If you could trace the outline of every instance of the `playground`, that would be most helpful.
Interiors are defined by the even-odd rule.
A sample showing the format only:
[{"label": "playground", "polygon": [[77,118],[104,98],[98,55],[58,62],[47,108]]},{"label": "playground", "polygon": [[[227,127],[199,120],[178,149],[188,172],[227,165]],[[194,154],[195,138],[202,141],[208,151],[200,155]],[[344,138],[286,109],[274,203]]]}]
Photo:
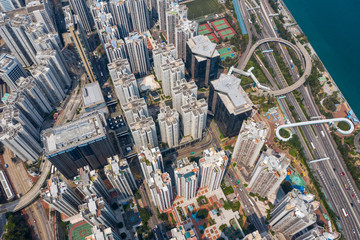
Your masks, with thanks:
[{"label": "playground", "polygon": [[205,35],[213,32],[209,25],[206,23],[201,25],[200,25],[198,29],[198,35]]},{"label": "playground", "polygon": [[220,55],[222,61],[224,61],[227,57],[234,58],[235,56],[235,52],[229,47],[226,47],[218,49],[218,51]]},{"label": "playground", "polygon": [[68,224],[69,240],[85,240],[87,236],[91,235],[92,233],[92,228],[90,224],[89,225],[86,221],[82,221],[75,224]]},{"label": "playground", "polygon": [[236,34],[233,28],[229,27],[231,28],[228,28],[224,30],[218,31],[218,34],[221,36],[222,40],[230,40],[235,34],[236,36]]},{"label": "playground", "polygon": [[220,31],[224,29],[230,28],[231,27],[230,25],[225,18],[221,18],[223,19],[214,20],[216,21],[211,22],[212,25],[216,31]]},{"label": "playground", "polygon": [[214,43],[218,43],[218,39],[214,33],[209,34],[205,35],[210,39],[210,41]]}]

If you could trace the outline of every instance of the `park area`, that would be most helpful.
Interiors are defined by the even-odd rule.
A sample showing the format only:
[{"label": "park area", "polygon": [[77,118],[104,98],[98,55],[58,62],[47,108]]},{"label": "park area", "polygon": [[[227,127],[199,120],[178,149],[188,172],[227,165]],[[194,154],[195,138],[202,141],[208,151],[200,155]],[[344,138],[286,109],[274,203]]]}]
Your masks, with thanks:
[{"label": "park area", "polygon": [[224,61],[227,57],[234,58],[235,56],[235,52],[229,47],[226,47],[218,49],[218,51],[220,55],[221,60]]},{"label": "park area", "polygon": [[188,18],[192,20],[195,19],[202,17],[206,15],[212,15],[220,12],[220,9],[219,4],[217,0],[193,0],[195,1],[187,2],[186,5],[188,8]]},{"label": "park area", "polygon": [[92,228],[90,224],[89,225],[86,221],[82,221],[75,224],[69,224],[68,226],[69,240],[85,240],[86,238],[87,237],[92,234]]}]

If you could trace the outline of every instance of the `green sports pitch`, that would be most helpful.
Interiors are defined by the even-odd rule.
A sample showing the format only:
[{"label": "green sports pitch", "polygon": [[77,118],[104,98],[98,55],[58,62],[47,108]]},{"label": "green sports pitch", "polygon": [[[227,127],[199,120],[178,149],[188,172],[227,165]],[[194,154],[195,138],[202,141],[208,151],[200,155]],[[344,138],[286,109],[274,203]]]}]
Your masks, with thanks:
[{"label": "green sports pitch", "polygon": [[87,236],[91,235],[92,233],[92,226],[86,222],[85,221],[81,221],[73,225],[74,224],[70,224],[68,228],[69,230],[69,240],[85,240]]}]

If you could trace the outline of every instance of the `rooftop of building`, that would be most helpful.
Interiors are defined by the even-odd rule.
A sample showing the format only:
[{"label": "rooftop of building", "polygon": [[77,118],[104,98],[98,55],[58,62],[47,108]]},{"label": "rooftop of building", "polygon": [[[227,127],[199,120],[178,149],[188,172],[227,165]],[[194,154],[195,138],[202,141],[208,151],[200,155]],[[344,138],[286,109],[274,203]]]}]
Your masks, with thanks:
[{"label": "rooftop of building", "polygon": [[74,121],[66,123],[62,125],[42,131],[41,135],[45,151],[47,155],[55,154],[55,153],[66,150],[97,139],[104,137],[106,133],[105,129],[105,125],[102,113],[96,112],[92,112]]},{"label": "rooftop of building", "polygon": [[86,84],[82,89],[82,97],[84,105],[85,108],[94,105],[102,103],[106,102],[105,101],[98,81],[94,81],[96,82]]},{"label": "rooftop of building", "polygon": [[204,112],[203,108],[204,109],[207,108],[207,102],[203,99],[196,100],[196,98],[192,97],[194,98],[188,99],[187,104],[181,106],[182,111],[185,113],[191,112],[195,115],[201,114],[205,114],[208,112]]},{"label": "rooftop of building", "polygon": [[125,41],[126,43],[136,41],[140,41],[144,39],[145,39],[145,35],[141,34],[137,32],[132,32],[128,34],[130,35],[129,36],[125,38]]},{"label": "rooftop of building", "polygon": [[177,160],[176,165],[177,166],[174,171],[175,175],[176,175],[180,178],[182,177],[187,178],[196,177],[199,170],[198,164],[195,162],[191,162],[187,159],[189,158],[185,158]]},{"label": "rooftop of building", "polygon": [[79,210],[85,215],[97,216],[101,215],[101,209],[102,211],[105,207],[105,203],[102,197],[90,196],[92,197],[89,197],[85,198],[86,203],[79,205]]},{"label": "rooftop of building", "polygon": [[[129,111],[132,111],[137,112],[143,108],[148,106],[147,105],[144,98],[140,98],[134,97],[127,99],[130,101],[126,104],[123,104],[122,108],[125,113]],[[141,119],[140,119],[138,120],[143,120]]]},{"label": "rooftop of building", "polygon": [[211,58],[215,57],[220,56],[218,51],[216,49],[217,44],[216,43],[212,43],[208,37],[203,35],[198,35],[188,40],[187,43],[193,53],[207,58]]},{"label": "rooftop of building", "polygon": [[156,47],[154,48],[152,52],[153,54],[154,55],[167,53],[171,51],[175,51],[176,49],[174,45],[175,44],[167,44],[164,43],[156,45]]},{"label": "rooftop of building", "polygon": [[96,181],[97,181],[99,177],[95,170],[91,170],[89,165],[83,167],[78,169],[78,176],[74,177],[74,184],[78,187],[85,187],[92,184],[90,183]]},{"label": "rooftop of building", "polygon": [[290,160],[286,158],[286,154],[282,153],[274,153],[272,149],[268,148],[267,151],[262,153],[259,160],[259,164],[264,168],[265,168],[269,171],[277,172],[278,173],[282,175],[287,174],[287,168],[290,164]]},{"label": "rooftop of building", "polygon": [[200,167],[219,167],[223,168],[227,166],[226,165],[228,161],[228,157],[225,152],[224,150],[219,151],[217,152],[214,148],[210,148],[203,151],[203,158],[200,159],[199,162]]},{"label": "rooftop of building", "polygon": [[117,73],[117,75],[124,74],[131,74],[131,70],[130,65],[127,59],[117,59],[111,63],[108,64],[108,69],[111,73],[111,71],[116,71]]},{"label": "rooftop of building", "polygon": [[256,122],[252,119],[247,119],[249,120],[244,121],[241,128],[239,135],[240,137],[241,135],[241,139],[247,140],[251,140],[259,142],[259,141],[263,141],[266,139],[268,130],[269,130],[267,126],[266,126],[264,122]]},{"label": "rooftop of building", "polygon": [[232,75],[221,74],[219,79],[211,81],[211,83],[229,112],[236,115],[250,110],[252,109],[253,104],[247,94],[243,89],[240,84],[241,80]]},{"label": "rooftop of building", "polygon": [[159,147],[155,147],[150,149],[147,147],[140,147],[140,151],[138,155],[138,159],[141,161],[147,161],[145,160],[152,161],[162,161],[162,155],[160,150]]},{"label": "rooftop of building", "polygon": [[123,158],[123,159],[121,158],[117,155],[114,156],[107,159],[109,163],[109,164],[104,167],[105,173],[108,174],[121,175],[123,170],[129,168],[129,166],[127,160]]},{"label": "rooftop of building", "polygon": [[162,106],[158,115],[158,121],[161,122],[165,121],[166,124],[169,125],[178,123],[179,119],[179,114],[175,109],[171,109],[170,106]]},{"label": "rooftop of building", "polygon": [[62,7],[63,13],[64,13],[64,17],[66,25],[67,30],[68,29],[74,25],[74,18],[69,4],[68,6],[66,6]]},{"label": "rooftop of building", "polygon": [[172,90],[175,94],[182,93],[185,95],[191,95],[194,90],[197,92],[197,88],[198,88],[195,82],[193,81],[186,81],[186,79],[180,79],[182,80],[178,80],[176,85]]},{"label": "rooftop of building", "polygon": [[0,72],[4,72],[5,73],[12,68],[17,65],[18,65],[17,61],[15,57],[11,55],[3,53],[0,57]]}]

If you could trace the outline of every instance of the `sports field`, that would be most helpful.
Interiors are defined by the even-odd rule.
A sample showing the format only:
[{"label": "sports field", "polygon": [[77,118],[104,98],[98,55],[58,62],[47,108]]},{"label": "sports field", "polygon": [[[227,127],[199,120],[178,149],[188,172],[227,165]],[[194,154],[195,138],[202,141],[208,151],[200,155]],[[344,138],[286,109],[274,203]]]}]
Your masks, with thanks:
[{"label": "sports field", "polygon": [[235,52],[229,47],[223,47],[225,48],[218,49],[218,51],[220,55],[222,61],[224,61],[227,57],[234,58],[235,56]]},{"label": "sports field", "polygon": [[198,29],[198,34],[201,35],[205,35],[213,32],[209,25],[206,23],[201,25],[200,25]]},{"label": "sports field", "polygon": [[229,40],[236,34],[234,30],[232,30],[234,29],[230,27],[230,28],[223,30],[218,32],[219,35],[221,36],[222,40],[226,40],[225,39]]},{"label": "sports field", "polygon": [[205,35],[213,42],[216,43],[218,43],[218,40],[215,34],[213,33]]},{"label": "sports field", "polygon": [[68,228],[69,230],[69,240],[85,240],[87,236],[91,235],[92,233],[92,228],[90,224],[89,225],[86,221],[82,221],[72,225],[74,224],[69,224]]},{"label": "sports field", "polygon": [[219,19],[212,22],[211,23],[213,27],[214,27],[216,31],[218,31],[228,28],[232,27],[230,25],[224,17],[223,19]]},{"label": "sports field", "polygon": [[206,15],[210,15],[215,14],[220,12],[220,8],[219,5],[218,0],[196,0],[186,3],[186,5],[188,8],[188,18],[192,20],[193,19],[199,18],[204,16]]}]

